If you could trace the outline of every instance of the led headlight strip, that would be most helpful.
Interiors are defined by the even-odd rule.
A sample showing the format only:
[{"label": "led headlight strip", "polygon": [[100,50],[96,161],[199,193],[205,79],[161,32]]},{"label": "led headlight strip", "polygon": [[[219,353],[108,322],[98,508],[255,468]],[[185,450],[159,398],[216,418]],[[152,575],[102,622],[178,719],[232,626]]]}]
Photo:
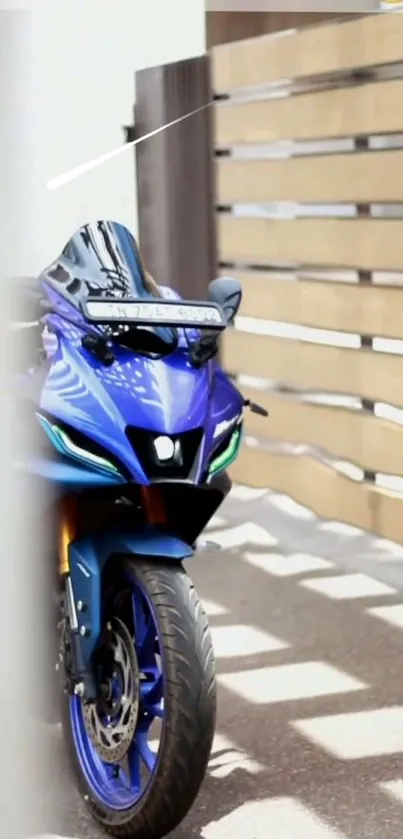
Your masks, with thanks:
[{"label": "led headlight strip", "polygon": [[120,475],[119,469],[111,462],[107,459],[95,454],[92,452],[80,447],[72,441],[66,432],[56,425],[52,423],[39,413],[36,415],[47,435],[58,452],[63,455],[73,459],[87,466],[90,466],[100,472],[115,475]]},{"label": "led headlight strip", "polygon": [[209,469],[209,475],[212,475],[225,469],[231,464],[238,454],[241,440],[242,431],[239,425],[232,434],[227,448],[211,462]]}]

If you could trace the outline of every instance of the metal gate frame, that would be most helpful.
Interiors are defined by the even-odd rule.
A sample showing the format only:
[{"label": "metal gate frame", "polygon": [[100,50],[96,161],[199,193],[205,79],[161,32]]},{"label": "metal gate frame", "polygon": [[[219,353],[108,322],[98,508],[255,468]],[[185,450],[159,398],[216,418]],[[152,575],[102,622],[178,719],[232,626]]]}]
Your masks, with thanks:
[{"label": "metal gate frame", "polygon": [[184,120],[170,127],[136,147],[139,233],[140,245],[146,267],[158,284],[170,285],[187,299],[205,299],[208,283],[216,275],[217,265],[214,214],[213,154],[212,97],[210,77],[209,55],[142,70],[136,73],[135,135],[142,136],[199,108],[203,109]]}]

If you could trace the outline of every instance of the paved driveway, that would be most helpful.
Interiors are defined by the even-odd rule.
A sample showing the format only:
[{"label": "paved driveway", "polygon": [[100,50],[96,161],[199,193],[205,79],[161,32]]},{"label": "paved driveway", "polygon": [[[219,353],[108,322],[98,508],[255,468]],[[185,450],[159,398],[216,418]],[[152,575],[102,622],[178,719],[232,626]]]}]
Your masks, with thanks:
[{"label": "paved driveway", "polygon": [[[222,552],[201,555],[189,569],[209,612],[213,629],[220,685],[218,730],[209,772],[194,809],[172,839],[320,839],[402,839],[403,818],[403,548],[332,522],[321,522],[290,499],[274,494],[253,492],[237,486],[208,535],[225,546]],[[59,763],[57,790],[63,821],[45,827],[65,836],[95,839],[101,835],[88,819],[72,788],[64,764],[60,731],[55,727],[50,734]]]}]

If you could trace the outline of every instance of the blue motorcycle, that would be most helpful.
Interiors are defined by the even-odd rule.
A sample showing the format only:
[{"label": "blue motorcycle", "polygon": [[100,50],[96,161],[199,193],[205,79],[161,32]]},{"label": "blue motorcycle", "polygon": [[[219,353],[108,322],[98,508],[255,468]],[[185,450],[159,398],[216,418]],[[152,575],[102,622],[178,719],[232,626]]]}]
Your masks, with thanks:
[{"label": "blue motorcycle", "polygon": [[182,563],[194,555],[199,537],[231,488],[227,469],[239,452],[245,399],[217,363],[219,335],[234,319],[242,299],[239,282],[225,277],[210,282],[208,301],[185,301],[169,288],[157,286],[145,270],[135,239],[123,225],[108,220],[85,225],[69,240],[60,257],[36,280],[21,280],[18,290],[22,319],[35,330],[36,359],[22,375],[21,386],[28,393],[38,433],[35,449],[25,454],[22,469],[51,489],[58,573],[57,598],[57,651],[64,736],[79,791],[94,818],[114,836],[136,839],[159,839],[174,829],[189,812],[205,776],[215,730],[216,696],[214,657],[207,617]]}]

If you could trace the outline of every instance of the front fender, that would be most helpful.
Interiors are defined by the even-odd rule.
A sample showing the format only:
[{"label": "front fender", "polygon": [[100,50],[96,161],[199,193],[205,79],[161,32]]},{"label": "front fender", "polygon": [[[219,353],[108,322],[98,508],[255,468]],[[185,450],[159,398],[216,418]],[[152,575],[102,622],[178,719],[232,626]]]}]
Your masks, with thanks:
[{"label": "front fender", "polygon": [[154,527],[147,527],[128,531],[111,530],[95,536],[72,542],[69,547],[69,564],[71,581],[77,617],[83,663],[89,668],[91,658],[100,636],[102,619],[102,572],[106,563],[113,555],[128,554],[157,559],[179,562],[193,555],[194,551],[189,545],[176,537]]}]

